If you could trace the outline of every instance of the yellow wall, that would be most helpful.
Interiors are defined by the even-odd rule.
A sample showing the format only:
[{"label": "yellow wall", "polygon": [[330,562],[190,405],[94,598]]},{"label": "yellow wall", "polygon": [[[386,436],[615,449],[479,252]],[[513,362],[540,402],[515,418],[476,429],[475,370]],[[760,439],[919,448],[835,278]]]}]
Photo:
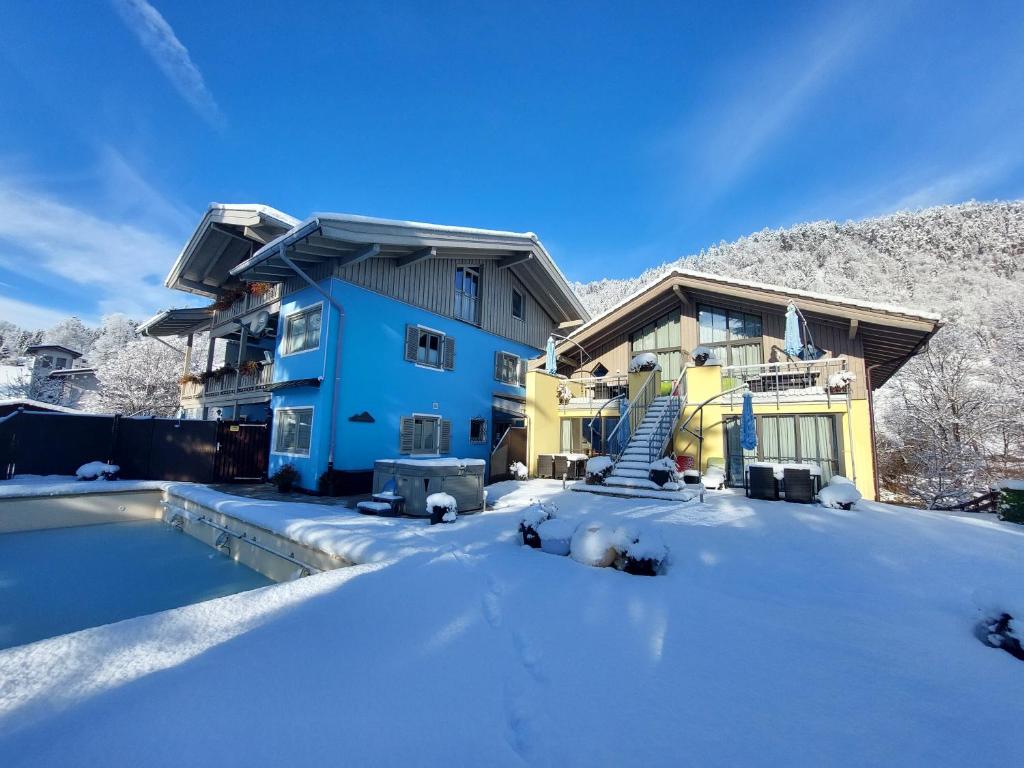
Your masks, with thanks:
[{"label": "yellow wall", "polygon": [[[858,489],[867,498],[875,498],[870,420],[867,400],[851,400],[848,414],[845,399],[834,398],[831,406],[825,402],[791,402],[754,404],[754,415],[835,414],[839,416],[837,428],[842,449],[842,472],[855,482]],[[700,471],[706,471],[709,459],[717,459],[724,463],[726,445],[724,424],[726,417],[739,416],[742,407],[739,402],[733,407],[716,401],[703,407],[703,420],[698,413],[688,426],[696,433],[701,425],[704,438]],[[709,366],[687,368],[687,404],[683,410],[683,422],[696,411],[698,404],[722,391],[720,366]],[[698,440],[687,433],[677,431],[674,447],[676,455],[688,455],[696,461],[698,452]]]},{"label": "yellow wall", "polygon": [[557,393],[559,378],[542,371],[528,371],[526,379],[527,446],[530,475],[537,475],[537,455],[556,453],[560,452],[560,412]]}]

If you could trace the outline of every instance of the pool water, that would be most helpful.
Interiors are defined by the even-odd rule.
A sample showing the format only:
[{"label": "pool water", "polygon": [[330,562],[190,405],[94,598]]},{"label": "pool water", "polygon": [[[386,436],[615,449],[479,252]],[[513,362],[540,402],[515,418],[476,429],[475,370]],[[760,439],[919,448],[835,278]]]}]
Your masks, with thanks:
[{"label": "pool water", "polygon": [[156,519],[2,534],[0,538],[0,649],[11,647],[62,634],[269,585],[273,581]]}]

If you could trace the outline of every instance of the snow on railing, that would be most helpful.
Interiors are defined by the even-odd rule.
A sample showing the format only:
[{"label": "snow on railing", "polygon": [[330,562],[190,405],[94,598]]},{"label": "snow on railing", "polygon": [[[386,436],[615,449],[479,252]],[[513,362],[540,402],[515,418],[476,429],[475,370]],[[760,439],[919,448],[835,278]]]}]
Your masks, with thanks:
[{"label": "snow on railing", "polygon": [[743,390],[751,392],[757,400],[774,400],[778,402],[797,399],[825,400],[831,403],[833,398],[848,399],[854,375],[850,372],[847,358],[839,357],[809,361],[787,361],[750,365],[726,366],[722,368],[723,389],[741,387],[727,398],[731,407],[741,402]]},{"label": "snow on railing", "polygon": [[561,404],[562,410],[574,408],[581,408],[596,407],[620,395],[628,393],[628,376],[606,376],[605,377],[577,378],[567,380],[566,384],[571,396],[570,402]]}]

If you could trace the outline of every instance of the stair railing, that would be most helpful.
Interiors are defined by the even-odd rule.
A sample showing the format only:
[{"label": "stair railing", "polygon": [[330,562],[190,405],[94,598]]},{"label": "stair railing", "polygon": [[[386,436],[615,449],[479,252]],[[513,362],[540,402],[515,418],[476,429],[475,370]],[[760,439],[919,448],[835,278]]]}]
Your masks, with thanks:
[{"label": "stair railing", "polygon": [[670,398],[668,405],[655,426],[654,435],[649,446],[649,455],[651,463],[665,455],[675,431],[675,427],[682,415],[682,406],[686,401],[686,370],[684,366],[679,375],[674,382],[670,390]]},{"label": "stair railing", "polygon": [[658,395],[655,374],[659,371],[651,371],[637,395],[630,403],[607,439],[606,444],[611,446],[613,437],[621,432],[623,425],[627,425],[628,432],[622,433],[619,437],[619,448],[611,456],[614,462],[618,461],[628,444],[630,439],[646,416],[648,408]]},{"label": "stair railing", "polygon": [[604,429],[602,420],[602,414],[604,409],[613,403],[617,403],[627,395],[621,394],[610,398],[601,405],[596,414],[589,423],[590,434],[594,435],[594,427],[595,423],[601,423],[601,438],[600,453],[607,454],[608,438],[604,434]]}]

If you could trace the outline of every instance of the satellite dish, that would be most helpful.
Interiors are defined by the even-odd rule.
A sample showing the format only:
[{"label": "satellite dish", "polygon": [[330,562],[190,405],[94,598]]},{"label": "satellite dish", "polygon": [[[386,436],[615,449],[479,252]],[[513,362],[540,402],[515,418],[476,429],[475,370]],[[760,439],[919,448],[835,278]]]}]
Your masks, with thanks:
[{"label": "satellite dish", "polygon": [[262,310],[250,321],[249,328],[251,334],[258,337],[262,335],[267,328],[270,320],[270,316],[269,312],[265,310]]}]

